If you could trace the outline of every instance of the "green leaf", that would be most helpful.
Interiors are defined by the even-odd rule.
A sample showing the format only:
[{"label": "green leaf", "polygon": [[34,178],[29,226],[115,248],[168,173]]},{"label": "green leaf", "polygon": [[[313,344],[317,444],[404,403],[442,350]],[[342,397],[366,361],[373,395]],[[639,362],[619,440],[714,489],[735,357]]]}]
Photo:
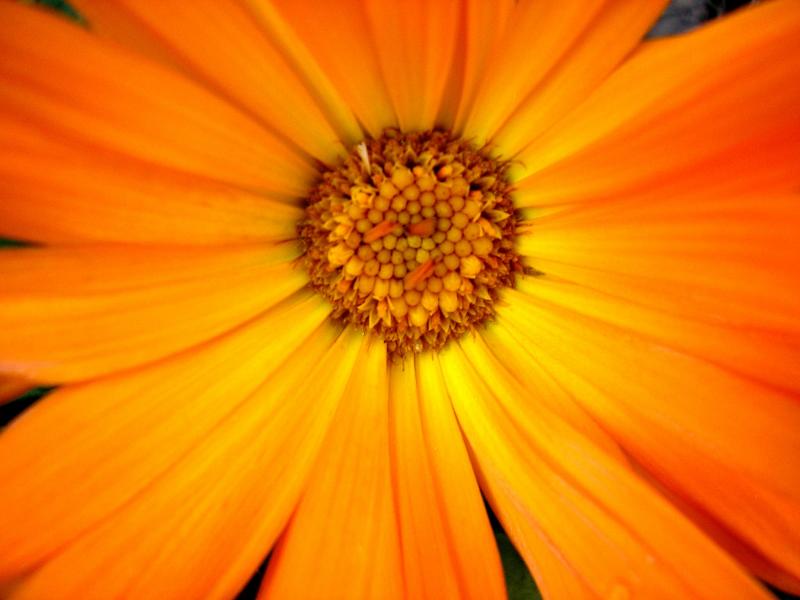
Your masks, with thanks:
[{"label": "green leaf", "polygon": [[38,4],[52,9],[56,11],[60,12],[76,22],[81,24],[85,24],[85,21],[78,11],[68,2],[64,0],[24,0],[28,3],[33,4]]},{"label": "green leaf", "polygon": [[509,600],[541,600],[541,595],[523,560],[519,555],[505,532],[496,530],[495,535],[504,571]]}]

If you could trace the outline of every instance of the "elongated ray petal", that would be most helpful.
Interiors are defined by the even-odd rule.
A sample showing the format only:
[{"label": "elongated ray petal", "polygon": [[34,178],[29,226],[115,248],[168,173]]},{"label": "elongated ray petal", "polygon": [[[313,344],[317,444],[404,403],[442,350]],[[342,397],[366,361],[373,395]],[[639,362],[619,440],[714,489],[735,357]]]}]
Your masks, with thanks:
[{"label": "elongated ray petal", "polygon": [[[504,370],[500,362],[487,356],[485,347],[477,341],[470,340],[443,353],[442,361],[453,403],[482,476],[482,484],[496,512],[537,579],[546,598],[646,597],[656,599],[680,596],[712,599],[724,597],[768,599],[768,594],[746,576],[738,566],[676,510],[651,490],[629,469],[571,428],[559,417],[531,402],[525,390]],[[492,377],[492,390],[481,382],[488,375]],[[491,371],[483,371],[481,367],[491,363]]]},{"label": "elongated ray petal", "polygon": [[301,195],[313,177],[313,166],[256,122],[224,101],[173,70],[139,57],[102,40],[56,16],[12,2],[0,3],[0,18],[4,24],[0,32],[0,114],[9,119],[27,122],[52,135],[66,136],[103,151],[126,154],[157,165],[246,187],[286,195]]},{"label": "elongated ray petal", "polygon": [[403,556],[403,568],[407,597],[439,599],[452,598],[501,599],[506,597],[500,564],[491,530],[463,441],[454,416],[436,357],[427,355],[391,367],[389,384],[392,430],[392,469],[395,475],[396,498]]},{"label": "elongated ray petal", "polygon": [[287,529],[272,555],[260,594],[264,598],[339,598],[356,600],[360,598],[401,598],[404,594],[399,543],[389,460],[389,421],[387,399],[386,349],[384,345],[365,338],[361,344],[357,364],[344,395],[307,488]]},{"label": "elongated ray petal", "polygon": [[[493,344],[495,352],[524,351],[535,357],[619,443],[639,463],[678,496],[697,505],[723,525],[755,553],[770,561],[772,570],[800,582],[800,564],[796,550],[800,545],[800,474],[788,457],[800,454],[800,407],[796,395],[780,391],[633,333],[519,292],[511,292],[500,323],[518,339],[517,345]],[[738,558],[765,577],[771,576],[743,555]],[[784,350],[786,357],[796,356],[797,350]]]},{"label": "elongated ray petal", "polygon": [[736,179],[741,171],[746,178],[751,168],[766,168],[770,162],[761,160],[764,153],[774,160],[782,156],[784,167],[793,171],[796,179],[787,189],[796,189],[798,162],[790,157],[800,152],[800,76],[800,4],[792,0],[772,2],[746,10],[676,39],[656,40],[644,45],[580,106],[516,156],[515,173],[530,202],[535,197],[542,203],[588,200],[687,176],[696,182],[721,176]]},{"label": "elongated ray petal", "polygon": [[[258,121],[291,144],[295,144],[307,153],[324,162],[333,161],[344,149],[337,133],[315,101],[314,94],[307,89],[293,66],[286,60],[271,34],[263,30],[244,3],[231,0],[200,0],[191,3],[161,2],[154,5],[122,0],[103,1],[89,0],[77,4],[92,24],[92,30],[110,39],[127,43],[145,38],[161,45],[164,52],[180,66],[181,70],[215,93],[253,115]],[[139,37],[125,36],[118,40],[119,30],[113,26],[122,21],[130,23],[141,30]],[[93,15],[97,15],[97,24],[92,21]]]},{"label": "elongated ray petal", "polygon": [[[238,591],[261,560],[288,519],[330,423],[357,353],[354,337],[347,334],[332,346],[335,335],[321,331],[253,394],[160,477],[155,480],[111,516],[58,551],[13,589],[12,599],[31,599],[56,596],[66,598],[154,597],[176,599],[191,597],[231,597]],[[315,362],[310,372],[304,367],[308,358]]]},{"label": "elongated ray petal", "polygon": [[292,245],[235,247],[212,250],[107,246],[17,249],[0,253],[0,270],[5,274],[0,285],[0,370],[48,382],[73,381],[92,377],[155,360],[217,336],[264,311],[304,286],[307,277],[290,263],[299,250]]}]

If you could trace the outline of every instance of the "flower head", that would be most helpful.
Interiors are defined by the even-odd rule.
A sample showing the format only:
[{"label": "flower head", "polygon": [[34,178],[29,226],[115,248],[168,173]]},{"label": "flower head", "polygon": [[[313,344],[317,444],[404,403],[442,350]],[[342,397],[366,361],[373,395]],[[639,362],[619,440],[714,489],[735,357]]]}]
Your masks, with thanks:
[{"label": "flower head", "polygon": [[0,235],[28,244],[0,251],[0,398],[38,386],[56,386],[0,435],[0,591],[13,598],[232,598],[269,555],[260,594],[267,598],[502,598],[506,594],[485,500],[518,549],[545,598],[769,598],[762,582],[800,594],[800,235],[800,45],[800,3],[774,0],[676,38],[641,42],[665,2],[382,0],[213,0],[152,2],[79,0],[82,25],[20,3],[0,3]]}]

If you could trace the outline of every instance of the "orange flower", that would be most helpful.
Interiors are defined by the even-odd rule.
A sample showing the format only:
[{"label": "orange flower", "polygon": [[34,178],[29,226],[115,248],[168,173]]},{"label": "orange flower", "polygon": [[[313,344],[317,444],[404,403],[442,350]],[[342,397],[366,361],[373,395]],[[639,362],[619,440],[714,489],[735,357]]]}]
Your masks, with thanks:
[{"label": "orange flower", "polygon": [[[525,560],[545,598],[769,598],[755,578],[800,594],[800,100],[800,2],[774,0],[680,37],[640,43],[665,2],[418,0],[211,0],[151,2],[80,0],[86,29],[37,8],[0,3],[0,235],[34,244],[0,252],[0,393],[8,398],[33,385],[59,386],[10,425],[0,438],[0,593],[11,598],[232,598],[271,552],[261,592],[265,598],[503,598],[505,585],[482,493]],[[435,129],[450,135],[465,159],[486,166],[478,178],[451,154],[380,155],[393,138]],[[507,187],[514,214],[502,209]]]}]

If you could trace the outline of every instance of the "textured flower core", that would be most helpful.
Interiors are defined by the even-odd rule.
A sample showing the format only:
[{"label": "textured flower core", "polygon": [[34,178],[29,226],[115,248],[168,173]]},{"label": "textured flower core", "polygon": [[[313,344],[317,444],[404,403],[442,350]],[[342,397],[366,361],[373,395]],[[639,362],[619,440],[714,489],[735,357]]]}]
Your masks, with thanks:
[{"label": "textured flower core", "polygon": [[313,287],[334,304],[333,317],[379,334],[385,341],[391,357],[440,348],[493,315],[499,288],[514,285],[515,274],[523,269],[513,247],[516,219],[510,196],[511,187],[506,178],[507,163],[490,158],[488,152],[440,131],[406,134],[388,129],[380,139],[361,142],[339,167],[324,171],[321,182],[312,190],[299,233],[305,244],[304,260]]}]

